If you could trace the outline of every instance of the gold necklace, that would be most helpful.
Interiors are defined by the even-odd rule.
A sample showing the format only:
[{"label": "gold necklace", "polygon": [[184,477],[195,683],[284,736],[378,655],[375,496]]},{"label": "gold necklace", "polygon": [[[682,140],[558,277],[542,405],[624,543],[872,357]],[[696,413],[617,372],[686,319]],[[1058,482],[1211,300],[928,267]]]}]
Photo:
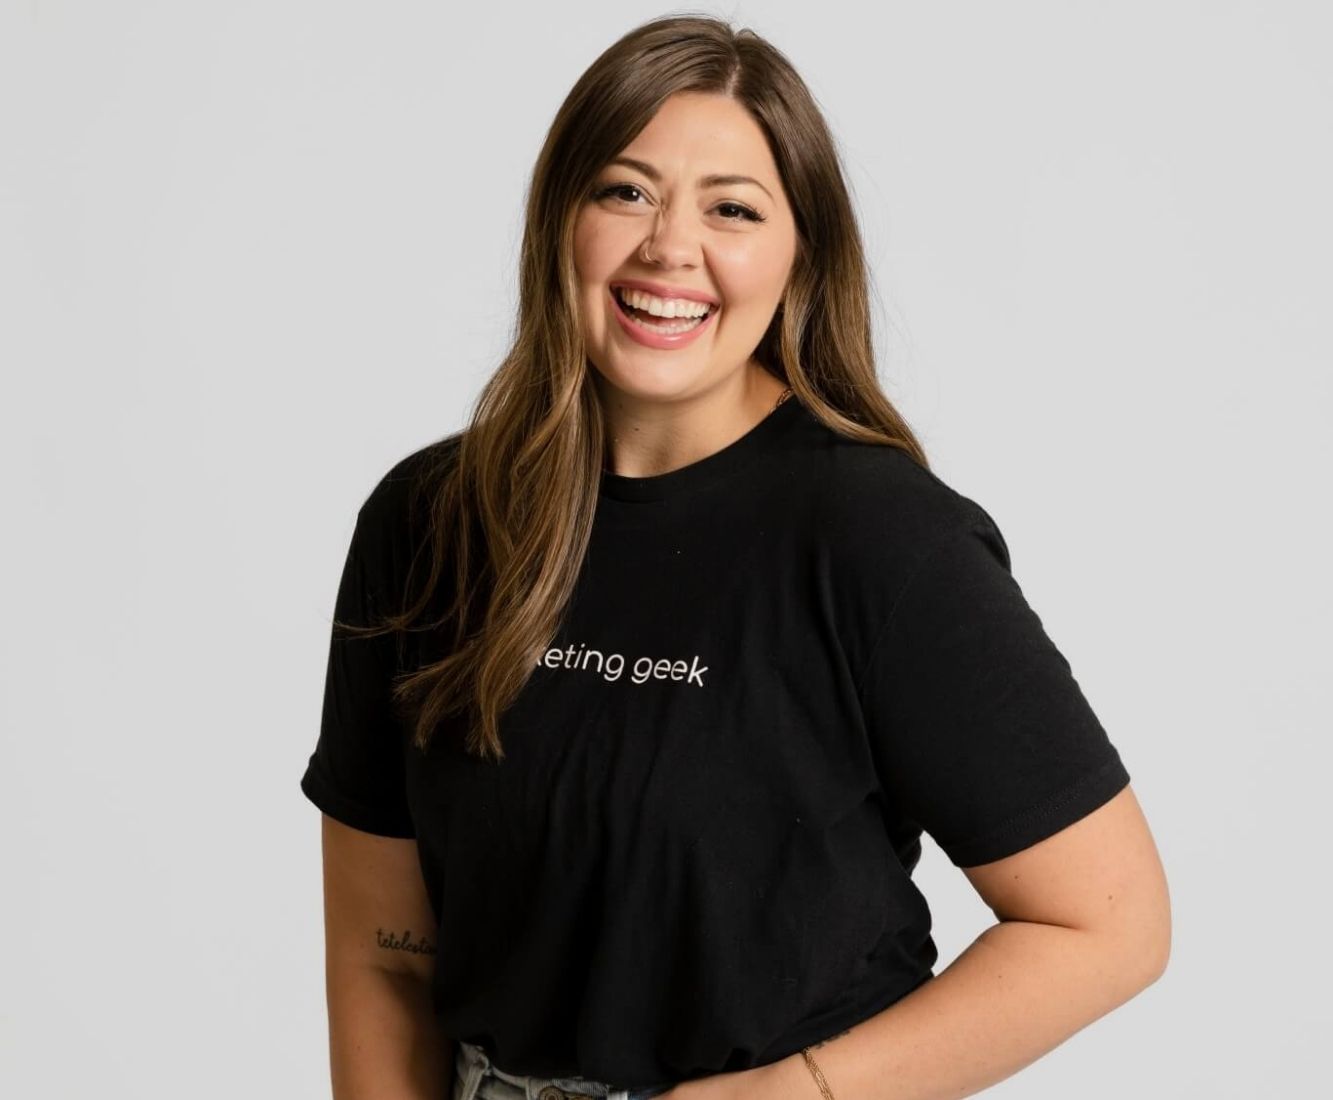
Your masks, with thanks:
[{"label": "gold necklace", "polygon": [[780,395],[774,407],[774,411],[786,400],[792,395],[792,391],[790,387],[786,387]]}]

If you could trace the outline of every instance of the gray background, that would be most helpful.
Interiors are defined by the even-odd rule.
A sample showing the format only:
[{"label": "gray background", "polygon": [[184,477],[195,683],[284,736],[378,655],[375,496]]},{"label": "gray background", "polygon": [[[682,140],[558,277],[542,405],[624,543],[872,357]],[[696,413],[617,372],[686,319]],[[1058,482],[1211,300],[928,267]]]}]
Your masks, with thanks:
[{"label": "gray background", "polygon": [[[316,734],[332,597],[356,506],[388,464],[457,426],[506,345],[526,176],[554,110],[584,66],[631,25],[668,9],[624,1],[559,7],[388,2],[49,2],[0,3],[0,479],[5,511],[0,768],[0,1093],[16,1096],[327,1096],[317,813],[297,787]],[[704,9],[755,27],[793,58],[828,115],[845,156],[874,270],[882,377],[946,480],[988,508],[1006,533],[1017,575],[1125,758],[1168,869],[1175,913],[1173,961],[1162,981],[987,1094],[1058,1098],[1308,1096],[1319,1090],[1329,1029],[1327,893],[1317,859],[1327,837],[1330,304],[1333,288],[1331,15],[1321,3],[1152,3],[751,4]],[[929,841],[919,877],[935,911],[943,967],[992,919],[963,878]]]}]

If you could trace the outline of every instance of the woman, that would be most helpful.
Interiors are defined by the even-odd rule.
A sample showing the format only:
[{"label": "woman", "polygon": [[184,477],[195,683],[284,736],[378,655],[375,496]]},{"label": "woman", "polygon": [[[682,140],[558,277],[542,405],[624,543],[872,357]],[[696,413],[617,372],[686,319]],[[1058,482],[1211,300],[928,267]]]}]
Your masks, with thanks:
[{"label": "woman", "polygon": [[[561,107],[536,166],[526,215],[517,337],[465,429],[410,454],[380,480],[361,507],[338,594],[321,732],[301,785],[323,814],[329,1014],[335,1096],[567,1097],[933,1097],[969,1095],[1009,1075],[1153,982],[1167,963],[1170,921],[1164,876],[1122,761],[1010,572],[1007,546],[989,513],[942,482],[875,378],[863,253],[832,139],[806,88],[781,54],[753,33],[686,16],[640,26],[596,59]],[[924,830],[962,871],[1000,919],[938,976],[929,908],[912,880]]]}]

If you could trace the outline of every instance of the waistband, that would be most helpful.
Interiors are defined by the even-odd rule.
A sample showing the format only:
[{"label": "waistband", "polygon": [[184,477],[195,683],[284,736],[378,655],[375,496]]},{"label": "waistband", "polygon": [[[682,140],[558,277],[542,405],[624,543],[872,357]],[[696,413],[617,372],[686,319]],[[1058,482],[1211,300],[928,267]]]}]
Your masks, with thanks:
[{"label": "waistband", "polygon": [[481,1046],[461,1040],[455,1040],[455,1069],[457,1078],[453,1100],[493,1100],[482,1088],[487,1079],[502,1081],[518,1093],[495,1091],[495,1100],[526,1100],[582,1100],[587,1097],[596,1100],[649,1100],[675,1087],[670,1083],[630,1088],[620,1087],[584,1077],[552,1078],[507,1073],[495,1065]]}]

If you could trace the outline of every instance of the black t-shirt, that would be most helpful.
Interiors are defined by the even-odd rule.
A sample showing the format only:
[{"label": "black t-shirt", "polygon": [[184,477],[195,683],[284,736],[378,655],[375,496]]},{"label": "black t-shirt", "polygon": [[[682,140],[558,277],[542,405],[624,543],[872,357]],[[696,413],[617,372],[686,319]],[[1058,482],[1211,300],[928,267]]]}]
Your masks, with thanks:
[{"label": "black t-shirt", "polygon": [[[1095,810],[1130,781],[1122,760],[1010,571],[1008,548],[988,512],[893,447],[850,441],[825,427],[793,396],[731,445],[681,469],[642,479],[605,473],[588,553],[564,625],[500,727],[507,758],[499,765],[463,754],[458,731],[442,727],[424,757],[388,708],[389,675],[430,649],[378,639],[331,643],[321,733],[300,786],[325,813],[366,832],[417,839],[425,883],[439,923],[433,998],[446,1034],[479,1044],[508,1073],[587,1077],[629,1087],[769,1064],[870,1017],[932,977],[937,955],[927,902],[911,879],[925,830],[957,866],[990,862],[1038,842]],[[457,436],[414,452],[385,475],[361,507],[337,598],[338,616],[362,622],[400,592],[419,528],[408,489],[422,462]]]}]

